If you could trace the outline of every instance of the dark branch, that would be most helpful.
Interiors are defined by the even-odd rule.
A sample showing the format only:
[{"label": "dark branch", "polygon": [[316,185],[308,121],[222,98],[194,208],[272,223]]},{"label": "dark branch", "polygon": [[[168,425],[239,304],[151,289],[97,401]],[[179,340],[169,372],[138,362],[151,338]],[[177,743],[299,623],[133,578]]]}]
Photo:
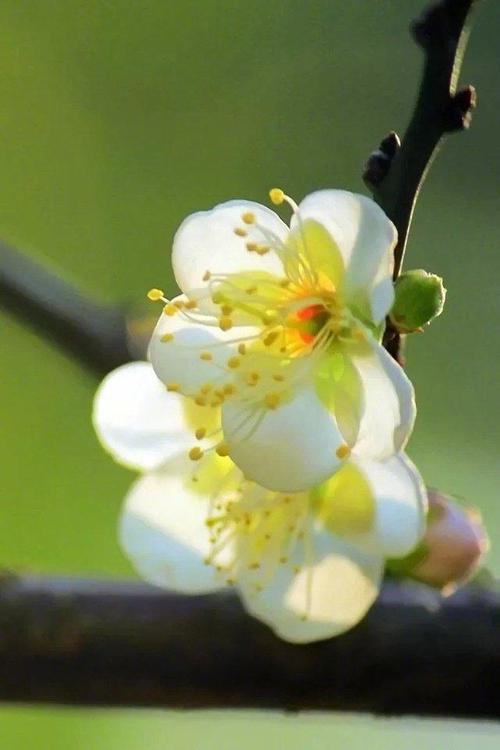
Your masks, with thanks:
[{"label": "dark branch", "polygon": [[14,314],[52,342],[61,347],[87,368],[103,375],[115,367],[132,359],[131,346],[127,328],[127,322],[123,311],[116,307],[100,303],[85,295],[72,284],[44,266],[34,261],[23,253],[0,242],[0,307]]},{"label": "dark branch", "polygon": [[485,590],[467,589],[447,599],[424,587],[388,583],[364,622],[340,638],[304,646],[291,645],[277,639],[265,626],[245,614],[234,594],[189,597],[165,593],[141,583],[63,579],[6,577],[0,585],[0,700],[86,705],[151,706],[183,708],[232,707],[253,707],[291,710],[318,709],[359,711],[394,715],[407,714],[496,718],[500,716],[498,694],[500,667],[500,602],[498,596]]},{"label": "dark branch", "polygon": [[[416,42],[422,47],[425,55],[424,67],[416,103],[409,125],[400,145],[396,135],[391,133],[369,158],[364,173],[365,181],[372,191],[375,199],[398,228],[398,242],[395,252],[394,279],[398,276],[403,261],[409,229],[418,193],[440,143],[447,133],[467,128],[476,102],[475,90],[470,85],[457,91],[457,84],[468,35],[467,23],[472,8],[479,0],[441,0],[428,8],[412,25],[411,29]],[[386,347],[397,359],[399,354],[399,335],[388,325],[385,340]]]}]

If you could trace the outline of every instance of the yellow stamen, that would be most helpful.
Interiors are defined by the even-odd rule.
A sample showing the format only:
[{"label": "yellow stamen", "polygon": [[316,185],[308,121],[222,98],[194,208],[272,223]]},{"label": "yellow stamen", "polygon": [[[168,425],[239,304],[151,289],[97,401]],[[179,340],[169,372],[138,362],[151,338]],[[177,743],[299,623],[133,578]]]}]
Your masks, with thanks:
[{"label": "yellow stamen", "polygon": [[197,306],[197,301],[193,299],[189,300],[185,303],[185,308],[188,309],[195,309]]},{"label": "yellow stamen", "polygon": [[219,322],[219,326],[222,331],[226,331],[231,329],[233,327],[233,323],[231,319],[228,315],[224,315],[220,318]]},{"label": "yellow stamen", "polygon": [[207,281],[210,280],[211,276],[211,274],[209,270],[207,270],[204,274],[202,278],[203,281]]},{"label": "yellow stamen", "polygon": [[167,391],[172,392],[179,392],[180,390],[180,385],[177,383],[168,383],[166,387]]},{"label": "yellow stamen", "polygon": [[206,384],[204,384],[200,389],[201,394],[207,395],[212,389],[212,385],[208,383]]},{"label": "yellow stamen", "polygon": [[196,396],[194,399],[195,404],[199,406],[206,406],[207,404],[207,399],[202,396]]},{"label": "yellow stamen", "polygon": [[256,219],[255,214],[249,211],[244,213],[243,213],[241,218],[244,223],[250,225],[254,223]]},{"label": "yellow stamen", "polygon": [[264,401],[266,406],[270,409],[276,409],[280,403],[281,399],[279,394],[271,392],[265,395]]},{"label": "yellow stamen", "polygon": [[153,288],[148,291],[147,296],[149,300],[153,301],[157,301],[163,298],[164,297],[164,293],[161,289]]},{"label": "yellow stamen", "polygon": [[196,461],[200,460],[203,456],[203,452],[200,447],[196,446],[190,450],[188,455],[191,460]]},{"label": "yellow stamen", "polygon": [[242,355],[246,354],[246,346],[244,343],[240,343],[238,347],[238,352]]},{"label": "yellow stamen", "polygon": [[270,333],[264,338],[264,342],[265,346],[270,346],[276,341],[279,336],[279,332],[275,331]]},{"label": "yellow stamen", "polygon": [[165,333],[167,334],[162,335],[160,340],[164,343],[167,343],[173,340],[174,339],[174,335],[170,333]]},{"label": "yellow stamen", "polygon": [[230,384],[227,384],[223,386],[223,391],[226,396],[234,395],[236,393],[236,389],[234,385]]},{"label": "yellow stamen", "polygon": [[343,459],[349,456],[351,452],[351,451],[350,447],[346,444],[342,444],[344,445],[339,446],[337,450],[336,449],[336,454],[339,459]]},{"label": "yellow stamen", "polygon": [[285,380],[285,376],[283,374],[277,373],[272,376],[275,381],[278,382],[282,382]]},{"label": "yellow stamen", "polygon": [[234,369],[240,366],[240,360],[238,357],[234,356],[234,357],[229,358],[227,362],[227,366],[232,369]]},{"label": "yellow stamen", "polygon": [[285,195],[283,190],[279,188],[274,188],[269,191],[269,195],[271,202],[275,205],[281,205],[285,199]]},{"label": "yellow stamen", "polygon": [[210,352],[206,351],[202,351],[199,356],[201,360],[206,361],[212,361],[213,357],[213,356]]},{"label": "yellow stamen", "polygon": [[238,227],[234,229],[234,233],[235,235],[240,237],[244,237],[247,235],[247,231],[243,228]]},{"label": "yellow stamen", "polygon": [[173,304],[172,303],[168,303],[163,309],[164,314],[168,316],[173,316],[178,312],[178,308]]},{"label": "yellow stamen", "polygon": [[197,428],[195,432],[195,435],[198,440],[202,440],[205,436],[207,431],[206,428],[202,427],[201,428]]},{"label": "yellow stamen", "polygon": [[270,248],[268,246],[264,245],[259,245],[258,247],[257,245],[256,251],[258,254],[258,255],[262,256],[266,254],[270,251]]},{"label": "yellow stamen", "polygon": [[257,243],[253,242],[247,242],[246,245],[247,250],[250,252],[257,252],[259,247],[259,246]]},{"label": "yellow stamen", "polygon": [[216,448],[215,450],[218,456],[225,457],[229,455],[229,448],[226,443],[220,443]]},{"label": "yellow stamen", "polygon": [[223,304],[221,308],[222,313],[227,316],[231,315],[234,310],[235,309],[231,306],[227,304]]}]

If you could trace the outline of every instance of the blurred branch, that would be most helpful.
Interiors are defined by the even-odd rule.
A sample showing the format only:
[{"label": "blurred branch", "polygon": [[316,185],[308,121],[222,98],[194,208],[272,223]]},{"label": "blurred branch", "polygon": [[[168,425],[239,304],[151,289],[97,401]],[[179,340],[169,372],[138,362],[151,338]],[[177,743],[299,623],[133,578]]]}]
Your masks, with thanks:
[{"label": "blurred branch", "polygon": [[[441,141],[446,134],[466,129],[470,125],[471,114],[476,102],[475,89],[469,86],[456,90],[469,30],[467,25],[472,8],[479,0],[441,0],[433,4],[410,26],[414,39],[423,50],[425,56],[423,72],[416,103],[409,125],[401,142],[395,133],[390,133],[382,142],[378,150],[370,155],[363,176],[375,199],[398,228],[398,242],[395,252],[394,279],[398,276],[403,260],[409,230],[417,196]],[[385,339],[386,348],[398,359],[400,350],[400,338],[388,322]]]},{"label": "blurred branch", "polygon": [[182,708],[217,708],[331,709],[394,714],[499,718],[498,679],[500,672],[500,599],[492,591],[469,588],[447,599],[425,587],[389,582],[364,622],[342,637],[309,645],[290,645],[276,638],[264,625],[246,615],[234,593],[191,597],[166,593],[142,583],[120,581],[6,576],[0,580],[0,700],[114,706],[152,706]]},{"label": "blurred branch", "polygon": [[0,308],[12,313],[31,326],[47,339],[55,343],[90,370],[102,375],[133,358],[131,351],[126,319],[122,310],[114,306],[103,304],[82,293],[79,289],[45,266],[32,260],[29,256],[0,242]]}]

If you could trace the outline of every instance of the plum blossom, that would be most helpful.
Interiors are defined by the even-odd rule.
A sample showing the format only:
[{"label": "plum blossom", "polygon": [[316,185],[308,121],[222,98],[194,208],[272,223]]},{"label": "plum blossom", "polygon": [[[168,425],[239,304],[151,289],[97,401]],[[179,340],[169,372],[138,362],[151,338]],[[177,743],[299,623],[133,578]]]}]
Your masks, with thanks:
[{"label": "plum blossom", "polygon": [[[394,298],[392,278],[393,252],[397,237],[395,226],[370,198],[340,190],[321,190],[306,197],[299,205],[277,188],[269,193],[274,204],[287,203],[292,209],[290,228],[272,210],[251,201],[235,200],[189,216],[178,229],[173,242],[172,265],[181,295],[169,301],[160,289],[152,289],[148,296],[165,304],[151,341],[149,355],[156,374],[170,392],[182,394],[203,411],[211,412],[219,427],[212,434],[212,446],[221,456],[228,455],[248,479],[277,492],[302,492],[319,485],[352,461],[386,461],[403,450],[413,426],[415,411],[412,383],[380,344],[381,330]],[[193,442],[186,447],[193,462],[205,460],[205,447]],[[201,423],[193,426],[192,433],[202,429]]]},{"label": "plum blossom", "polygon": [[[182,395],[164,388],[148,362],[137,362],[120,367],[105,378],[95,397],[93,420],[100,442],[116,461],[143,474],[128,492],[118,529],[123,548],[142,578],[158,586],[188,594],[209,593],[230,585],[236,587],[247,612],[271,627],[278,636],[290,642],[301,643],[324,639],[345,632],[362,618],[377,596],[386,558],[404,557],[416,546],[424,532],[427,497],[418,471],[401,452],[380,460],[352,454],[330,478],[307,490],[295,492],[270,490],[246,478],[227,453],[206,446],[220,429],[221,409],[209,409]],[[194,427],[203,462],[188,460]]]}]

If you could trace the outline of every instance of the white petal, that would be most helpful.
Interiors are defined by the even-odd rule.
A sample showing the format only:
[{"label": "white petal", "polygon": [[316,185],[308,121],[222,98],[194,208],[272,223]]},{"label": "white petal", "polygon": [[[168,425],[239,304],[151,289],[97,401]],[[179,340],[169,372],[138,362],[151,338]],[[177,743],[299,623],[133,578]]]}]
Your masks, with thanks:
[{"label": "white petal", "polygon": [[145,362],[136,362],[119,367],[104,379],[95,396],[93,411],[93,422],[97,435],[103,446],[117,462],[138,470],[150,470],[156,468],[173,455],[193,444],[192,430],[188,430],[182,404],[182,396],[167,392],[156,376],[150,364]]},{"label": "white petal", "polygon": [[216,590],[225,584],[213,566],[205,564],[204,560],[209,552],[209,533],[205,523],[208,510],[208,498],[195,493],[188,488],[189,478],[178,471],[169,472],[163,471],[142,477],[131,487],[120,521],[119,534],[122,547],[138,572],[144,579],[156,585],[169,589],[186,593],[202,593]]},{"label": "white petal", "polygon": [[[325,531],[313,534],[314,559],[310,566],[304,565],[303,550],[298,547],[291,563],[279,567],[272,581],[261,592],[256,591],[251,579],[242,581],[240,587],[245,605],[249,612],[269,625],[282,638],[293,643],[304,643],[329,638],[343,633],[361,620],[377,596],[383,569],[383,557],[368,555],[337,537]],[[294,574],[293,565],[301,566],[300,573]]]},{"label": "white petal", "polygon": [[[251,201],[236,200],[221,204],[209,211],[199,212],[187,217],[178,229],[173,241],[172,262],[176,281],[184,294],[202,287],[208,283],[202,279],[207,270],[212,273],[231,273],[252,270],[266,271],[283,276],[283,266],[277,255],[273,251],[263,255],[247,252],[246,243],[250,241],[260,244],[269,244],[269,232],[281,243],[288,235],[288,228],[272,210]],[[242,220],[243,213],[252,213],[256,220],[255,224],[247,225]],[[236,236],[234,229],[243,228],[247,233],[245,237]]]},{"label": "white petal", "polygon": [[[321,223],[331,234],[343,255],[346,272],[344,280],[344,291],[349,302],[371,318],[376,324],[382,321],[392,305],[393,297],[392,273],[393,263],[393,250],[397,241],[397,233],[395,227],[382,210],[373,200],[364,196],[340,190],[322,190],[309,195],[299,204],[299,212],[302,220],[313,219]],[[297,218],[293,217],[292,227],[297,226]]]},{"label": "white petal", "polygon": [[425,519],[427,508],[427,494],[421,477],[416,468],[404,454],[399,454],[383,462],[357,459],[353,461],[372,489],[375,505],[374,529],[364,537],[352,538],[353,543],[360,544],[368,552],[381,554],[385,557],[402,557],[410,553],[419,542],[425,529]]},{"label": "white petal", "polygon": [[269,489],[287,492],[295,492],[307,489],[323,481],[337,469],[340,463],[335,451],[345,442],[333,417],[317,396],[313,387],[299,390],[290,402],[285,403],[274,410],[263,411],[256,414],[254,410],[234,400],[222,406],[222,423],[225,440],[229,447],[231,457],[247,478]]},{"label": "white petal", "polygon": [[369,345],[359,349],[357,354],[351,352],[350,359],[360,376],[363,401],[357,438],[353,450],[356,455],[384,460],[404,447],[413,428],[416,412],[413,386],[401,367],[393,359],[383,347],[374,340],[370,340]]},{"label": "white petal", "polygon": [[[162,314],[153,333],[149,349],[149,358],[158,377],[165,384],[177,384],[184,395],[195,395],[205,383],[220,385],[233,379],[233,374],[226,366],[227,361],[236,351],[237,343],[232,344],[232,340],[252,335],[255,330],[249,327],[237,327],[228,331],[222,331],[219,327],[197,324],[185,319],[179,314],[172,316]],[[212,361],[200,360],[200,354],[205,351],[211,354]],[[170,341],[162,341],[164,334],[174,334],[174,339]]]}]

